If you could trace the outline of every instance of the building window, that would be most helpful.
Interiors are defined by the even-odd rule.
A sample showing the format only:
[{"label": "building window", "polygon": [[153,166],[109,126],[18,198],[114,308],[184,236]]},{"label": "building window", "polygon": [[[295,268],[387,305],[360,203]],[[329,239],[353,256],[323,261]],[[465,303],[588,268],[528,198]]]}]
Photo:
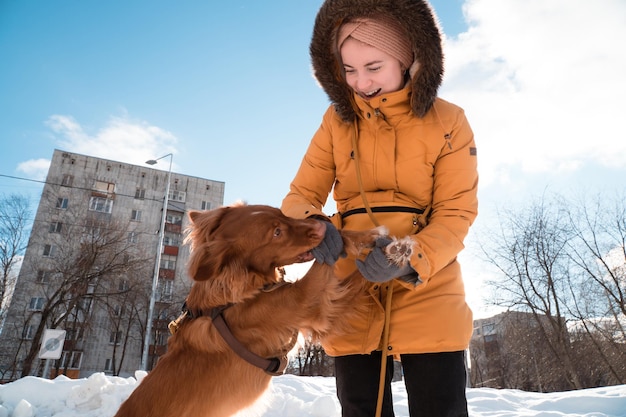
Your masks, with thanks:
[{"label": "building window", "polygon": [[164,269],[175,270],[176,268],[176,257],[173,256],[169,256],[165,255],[167,256],[162,256],[162,258],[160,264],[160,268]]},{"label": "building window", "polygon": [[133,244],[137,243],[137,232],[132,231],[134,232],[129,232],[127,236],[127,242],[131,244]]},{"label": "building window", "polygon": [[28,340],[32,340],[34,336],[35,330],[35,326],[31,325],[28,325],[23,328],[22,337],[22,339]]},{"label": "building window", "polygon": [[180,225],[182,224],[182,215],[178,214],[173,214],[168,212],[166,216],[166,222],[171,224]]},{"label": "building window", "polygon": [[160,301],[170,301],[172,300],[173,292],[173,285],[174,281],[169,279],[164,279],[159,281],[159,287],[158,292]]},{"label": "building window", "polygon": [[62,229],[62,223],[60,222],[52,222],[49,227],[49,232],[52,233],[60,233]]},{"label": "building window", "polygon": [[163,237],[163,244],[166,246],[180,246],[180,240],[175,238],[171,236],[167,236],[167,235]]},{"label": "building window", "polygon": [[159,320],[163,321],[168,320],[169,316],[168,310],[165,308],[158,312],[158,320]]},{"label": "building window", "polygon": [[165,234],[163,243],[167,246],[174,246],[179,247],[180,245],[180,239],[176,237],[166,234]]},{"label": "building window", "polygon": [[56,208],[61,209],[67,209],[68,205],[68,198],[57,198],[56,207]]},{"label": "building window", "polygon": [[124,315],[125,311],[124,307],[119,305],[116,305],[113,310],[113,313],[115,317],[121,317]]},{"label": "building window", "polygon": [[37,273],[37,282],[43,284],[47,284],[51,281],[52,272],[50,271],[39,270]]},{"label": "building window", "polygon": [[186,198],[186,193],[182,191],[175,190],[171,190],[169,194],[168,199],[172,201],[183,202],[185,202]]},{"label": "building window", "polygon": [[201,204],[201,210],[210,210],[211,208],[211,203],[208,201],[202,201]]},{"label": "building window", "polygon": [[495,324],[493,323],[484,323],[482,327],[483,333],[485,335],[490,335],[495,333]]},{"label": "building window", "polygon": [[122,338],[122,332],[120,331],[114,331],[110,333],[109,345],[110,344],[119,345]]},{"label": "building window", "polygon": [[45,300],[43,297],[32,297],[30,300],[29,306],[29,310],[34,311],[42,311],[44,306]]},{"label": "building window", "polygon": [[112,359],[108,358],[110,359],[106,359],[105,366],[104,372],[113,372],[113,363]]},{"label": "building window", "polygon": [[113,200],[105,198],[91,196],[89,204],[89,210],[98,212],[107,213],[112,213]]},{"label": "building window", "polygon": [[494,334],[489,334],[484,336],[484,341],[485,343],[489,343],[493,342],[497,340],[497,336]]},{"label": "building window", "polygon": [[90,312],[92,304],[93,299],[90,297],[84,297],[86,298],[81,298],[78,302],[78,308],[85,312]]},{"label": "building window", "polygon": [[132,210],[131,216],[131,220],[134,221],[141,221],[142,213],[142,211],[140,210]]},{"label": "building window", "polygon": [[129,281],[127,280],[120,280],[118,284],[118,290],[121,291],[128,291],[130,287],[129,286]]},{"label": "building window", "polygon": [[86,226],[80,238],[80,243],[89,245],[98,242],[104,244],[106,243],[106,234],[103,234],[102,229],[98,227],[92,227]]},{"label": "building window", "polygon": [[72,329],[72,328],[66,330],[66,340],[73,340],[78,341],[83,339],[84,332],[84,328],[82,327]]},{"label": "building window", "polygon": [[145,191],[147,190],[140,188],[136,188],[136,190],[134,198],[137,199],[144,199],[145,197]]},{"label": "building window", "polygon": [[54,257],[54,256],[56,252],[56,248],[54,245],[46,244],[45,246],[44,244],[43,255],[45,257]]},{"label": "building window", "polygon": [[68,174],[64,174],[63,176],[61,185],[70,187],[73,183],[73,176]]},{"label": "building window", "polygon": [[66,369],[80,369],[81,364],[82,360],[82,352],[78,351],[64,351],[60,360],[61,362],[59,368]]},{"label": "building window", "polygon": [[157,330],[155,336],[155,344],[159,346],[163,346],[167,345],[168,338],[170,333],[166,332]]}]

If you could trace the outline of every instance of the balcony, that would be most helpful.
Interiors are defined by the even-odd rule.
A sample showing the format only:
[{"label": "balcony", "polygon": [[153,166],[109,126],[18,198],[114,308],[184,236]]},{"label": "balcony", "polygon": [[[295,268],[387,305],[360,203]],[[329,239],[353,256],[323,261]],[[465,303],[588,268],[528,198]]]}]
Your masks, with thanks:
[{"label": "balcony", "polygon": [[177,246],[173,246],[165,245],[163,249],[163,254],[167,255],[178,256],[179,251],[179,247]]},{"label": "balcony", "polygon": [[175,277],[175,270],[169,269],[159,268],[159,279],[168,279],[173,280]]},{"label": "balcony", "polygon": [[165,226],[165,231],[168,232],[179,234],[183,233],[182,232],[182,225],[180,224],[166,223]]}]

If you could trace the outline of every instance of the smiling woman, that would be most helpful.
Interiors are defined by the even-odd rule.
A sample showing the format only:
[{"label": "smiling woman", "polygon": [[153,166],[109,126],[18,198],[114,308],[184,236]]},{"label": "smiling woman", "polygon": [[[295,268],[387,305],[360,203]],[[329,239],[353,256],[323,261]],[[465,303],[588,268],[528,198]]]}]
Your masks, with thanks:
[{"label": "smiling woman", "polygon": [[380,16],[375,19],[360,19],[344,24],[337,35],[337,43],[340,47],[340,54],[347,84],[358,94],[365,99],[370,99],[378,95],[399,90],[408,79],[408,71],[413,63],[413,54],[410,43],[407,38],[403,35],[402,28],[392,19]]},{"label": "smiling woman", "polygon": [[358,40],[351,38],[342,43],[341,52],[345,75],[347,84],[359,95],[363,98],[367,100],[371,99],[379,95],[395,91],[401,88],[405,81],[404,76],[406,69],[402,67],[402,63],[390,55],[378,49],[368,45]]},{"label": "smiling woman", "polygon": [[[350,323],[355,330],[349,334],[328,334],[322,340],[325,351],[334,357],[337,390],[343,417],[393,416],[393,401],[390,390],[393,358],[401,360],[412,417],[440,415],[467,416],[465,356],[473,326],[457,256],[463,248],[463,242],[477,214],[477,154],[472,131],[461,108],[438,97],[443,71],[443,56],[440,32],[429,4],[419,0],[396,0],[381,2],[358,0],[325,0],[317,15],[310,47],[314,75],[331,101],[283,201],[282,211],[295,218],[324,217],[323,207],[331,190],[339,211],[329,221],[341,230],[363,230],[379,225],[388,228],[391,235],[405,239],[411,249],[409,265],[399,266],[384,257],[379,247],[387,244],[381,238],[365,259],[340,258],[341,251],[313,251],[317,261],[333,265],[340,278],[358,272],[369,281],[368,298],[356,306],[360,314]],[[321,247],[331,247],[335,227],[327,227]]]}]

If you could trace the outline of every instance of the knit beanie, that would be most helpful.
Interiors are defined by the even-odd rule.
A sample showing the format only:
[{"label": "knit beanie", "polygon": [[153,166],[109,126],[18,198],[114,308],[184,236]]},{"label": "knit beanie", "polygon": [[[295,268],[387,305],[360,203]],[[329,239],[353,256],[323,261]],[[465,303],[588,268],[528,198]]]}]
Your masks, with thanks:
[{"label": "knit beanie", "polygon": [[343,24],[339,29],[337,37],[337,47],[339,51],[346,38],[351,37],[386,53],[399,60],[406,69],[410,68],[413,62],[413,53],[411,48],[411,44],[407,35],[399,24],[392,18],[382,15],[374,18],[370,17],[353,19]]}]

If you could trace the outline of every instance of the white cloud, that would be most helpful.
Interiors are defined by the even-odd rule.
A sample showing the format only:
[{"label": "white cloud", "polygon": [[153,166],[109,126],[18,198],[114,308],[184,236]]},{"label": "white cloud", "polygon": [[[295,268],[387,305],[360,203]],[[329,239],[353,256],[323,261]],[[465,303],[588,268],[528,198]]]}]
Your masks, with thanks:
[{"label": "white cloud", "polygon": [[144,121],[132,120],[126,116],[122,117],[111,117],[104,126],[93,134],[87,133],[79,123],[70,116],[62,115],[53,115],[45,123],[58,135],[57,146],[66,151],[140,165],[144,164],[146,160],[159,157],[169,153],[175,153],[175,146],[178,140],[172,133]]},{"label": "white cloud", "polygon": [[32,159],[27,161],[19,163],[17,167],[17,171],[22,172],[29,178],[42,181],[45,180],[51,161],[48,159]]},{"label": "white cloud", "polygon": [[576,0],[466,0],[464,14],[469,26],[467,31],[454,38],[446,38],[446,72],[442,96],[464,107],[477,138],[482,185],[506,178],[510,169],[521,169],[526,172],[555,172],[574,171],[591,162],[610,167],[624,167],[626,159],[626,144],[621,123],[626,106],[626,83],[623,79],[626,69],[626,58],[621,43],[626,37],[626,3],[622,0],[602,0],[595,2]]}]

